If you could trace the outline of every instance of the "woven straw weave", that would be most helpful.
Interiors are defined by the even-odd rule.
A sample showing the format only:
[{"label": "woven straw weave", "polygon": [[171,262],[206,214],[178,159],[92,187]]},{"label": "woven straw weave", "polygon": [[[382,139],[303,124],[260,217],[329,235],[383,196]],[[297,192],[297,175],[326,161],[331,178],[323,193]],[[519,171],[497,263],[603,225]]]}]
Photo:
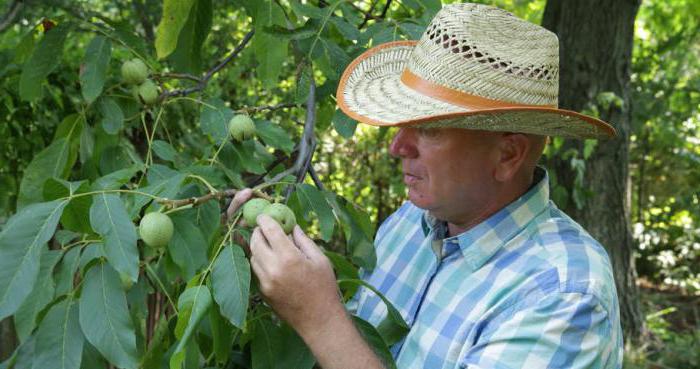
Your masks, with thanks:
[{"label": "woven straw weave", "polygon": [[[353,118],[372,125],[389,126],[455,127],[482,130],[518,132],[574,138],[601,138],[614,136],[614,129],[605,122],[571,111],[556,109],[558,101],[558,41],[556,35],[541,27],[524,21],[501,9],[478,4],[454,4],[443,6],[418,42],[397,42],[380,45],[369,50],[355,60],[345,71],[338,89],[338,106]],[[480,105],[458,105],[414,89],[403,82],[400,75],[408,71],[421,80],[457,93],[496,101],[509,106],[485,104],[486,108],[475,108]]]},{"label": "woven straw weave", "polygon": [[[541,27],[520,19],[501,9],[475,4],[466,3],[447,6],[437,14],[416,46],[407,66],[414,74],[456,90],[497,100],[532,105],[557,105],[558,93],[558,40],[555,34]],[[466,12],[479,12],[479,16],[464,17],[459,15]]]}]

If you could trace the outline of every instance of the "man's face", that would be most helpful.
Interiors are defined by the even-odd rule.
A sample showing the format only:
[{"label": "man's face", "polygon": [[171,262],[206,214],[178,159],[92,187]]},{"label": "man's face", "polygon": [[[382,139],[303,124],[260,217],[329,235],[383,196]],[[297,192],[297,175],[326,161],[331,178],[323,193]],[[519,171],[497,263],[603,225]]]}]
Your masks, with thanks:
[{"label": "man's face", "polygon": [[493,169],[498,160],[497,142],[499,137],[496,133],[454,128],[433,128],[429,129],[411,128],[400,128],[390,145],[390,154],[401,158],[405,182],[407,186],[409,200],[418,207],[430,211],[433,216],[451,222],[465,221],[478,216],[489,204],[489,196],[493,190]]}]

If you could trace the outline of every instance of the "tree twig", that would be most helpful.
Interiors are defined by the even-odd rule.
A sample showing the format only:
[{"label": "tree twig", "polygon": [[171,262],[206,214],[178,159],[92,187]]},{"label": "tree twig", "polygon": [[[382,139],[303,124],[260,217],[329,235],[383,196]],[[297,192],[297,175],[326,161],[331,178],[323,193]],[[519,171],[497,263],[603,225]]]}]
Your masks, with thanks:
[{"label": "tree twig", "polygon": [[372,13],[374,9],[378,2],[378,0],[374,0],[371,4],[369,9],[364,13],[364,19],[362,23],[358,26],[358,29],[362,29],[367,23],[370,19],[374,19]]},{"label": "tree twig", "polygon": [[275,176],[272,180],[268,181],[272,183],[278,182],[288,175],[293,174],[298,177],[300,171],[303,171],[309,156],[313,153],[312,147],[314,146],[314,128],[316,116],[315,111],[315,81],[311,78],[309,89],[309,95],[306,102],[306,109],[307,109],[304,129],[301,140],[299,144],[299,153],[293,166]]},{"label": "tree twig", "polygon": [[308,171],[314,183],[319,190],[324,191],[325,191],[325,187],[319,178],[313,166],[309,166],[309,170]]},{"label": "tree twig", "polygon": [[200,80],[196,86],[184,89],[180,89],[169,91],[164,91],[160,97],[161,100],[167,97],[174,96],[185,96],[192,93],[201,91],[205,88],[212,76],[223,68],[241,52],[249,42],[255,33],[255,29],[253,29],[247,33],[239,44],[220,62],[208,71]]},{"label": "tree twig", "polygon": [[[233,197],[239,191],[235,189],[226,189],[226,190],[215,192],[211,192],[205,195],[198,197],[193,197],[185,199],[173,200],[159,200],[158,202],[164,205],[168,209],[173,209],[189,205],[196,206],[213,199],[219,200],[223,198]],[[254,196],[266,199],[270,201],[274,200],[270,196],[261,191],[257,190],[254,192]]]},{"label": "tree twig", "polygon": [[280,109],[297,107],[300,105],[296,103],[282,103],[275,105],[270,105],[254,107],[243,107],[234,111],[237,113],[251,113],[258,112],[266,110],[276,110]]},{"label": "tree twig", "polygon": [[146,4],[141,0],[137,0],[133,2],[134,8],[139,15],[139,17],[141,24],[144,29],[144,34],[146,39],[149,43],[153,43],[155,37],[153,29],[153,25],[149,17],[149,13],[146,8]]},{"label": "tree twig", "polygon": [[171,78],[178,79],[185,79],[194,81],[199,83],[202,81],[201,78],[190,74],[182,73],[161,73],[159,74],[154,74],[153,77],[157,79]]},{"label": "tree twig", "polygon": [[2,18],[0,22],[0,32],[4,31],[12,25],[15,19],[24,6],[24,0],[15,0],[10,6],[8,12]]}]

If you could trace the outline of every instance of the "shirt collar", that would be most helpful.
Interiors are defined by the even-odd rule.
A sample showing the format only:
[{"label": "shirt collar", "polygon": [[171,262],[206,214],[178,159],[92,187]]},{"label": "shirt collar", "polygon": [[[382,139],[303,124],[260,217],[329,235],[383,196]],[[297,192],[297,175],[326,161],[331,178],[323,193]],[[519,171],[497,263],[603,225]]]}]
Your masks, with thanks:
[{"label": "shirt collar", "polygon": [[[470,229],[458,235],[443,239],[444,244],[454,244],[458,245],[472,271],[478,269],[487,261],[507,242],[523,229],[533,219],[545,209],[549,200],[549,186],[548,175],[545,169],[541,167],[536,167],[534,175],[535,184],[523,195],[482,222]],[[441,222],[426,211],[421,220],[421,225],[426,236],[435,229],[438,232],[444,232]]]}]

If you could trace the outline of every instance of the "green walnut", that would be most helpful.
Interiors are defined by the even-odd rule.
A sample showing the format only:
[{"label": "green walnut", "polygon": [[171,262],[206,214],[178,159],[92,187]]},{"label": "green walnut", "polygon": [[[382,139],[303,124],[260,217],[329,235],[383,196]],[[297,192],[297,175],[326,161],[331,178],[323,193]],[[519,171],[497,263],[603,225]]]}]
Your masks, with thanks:
[{"label": "green walnut", "polygon": [[172,220],[165,214],[157,212],[152,212],[145,215],[141,220],[139,227],[139,232],[142,239],[148,246],[158,249],[166,246],[170,241],[173,235],[174,228]]},{"label": "green walnut", "polygon": [[256,134],[256,128],[255,124],[251,118],[247,115],[243,114],[240,114],[233,117],[229,122],[228,126],[230,135],[237,141],[241,141],[253,138]]},{"label": "green walnut", "polygon": [[125,83],[135,85],[139,85],[146,81],[148,74],[148,69],[144,62],[140,59],[135,58],[130,60],[123,63],[121,69],[122,78]]},{"label": "green walnut", "polygon": [[136,94],[143,103],[147,105],[152,105],[157,101],[159,94],[158,88],[155,83],[150,80],[146,80],[146,81],[139,85],[137,91],[136,89]]},{"label": "green walnut", "polygon": [[277,221],[280,225],[286,234],[290,234],[294,228],[296,224],[296,218],[293,212],[290,208],[283,204],[279,203],[273,203],[263,209],[263,213],[268,215]]},{"label": "green walnut", "polygon": [[248,225],[254,228],[257,224],[256,220],[258,215],[262,213],[265,208],[271,204],[268,200],[260,198],[250,199],[244,206],[243,209],[243,217]]}]

